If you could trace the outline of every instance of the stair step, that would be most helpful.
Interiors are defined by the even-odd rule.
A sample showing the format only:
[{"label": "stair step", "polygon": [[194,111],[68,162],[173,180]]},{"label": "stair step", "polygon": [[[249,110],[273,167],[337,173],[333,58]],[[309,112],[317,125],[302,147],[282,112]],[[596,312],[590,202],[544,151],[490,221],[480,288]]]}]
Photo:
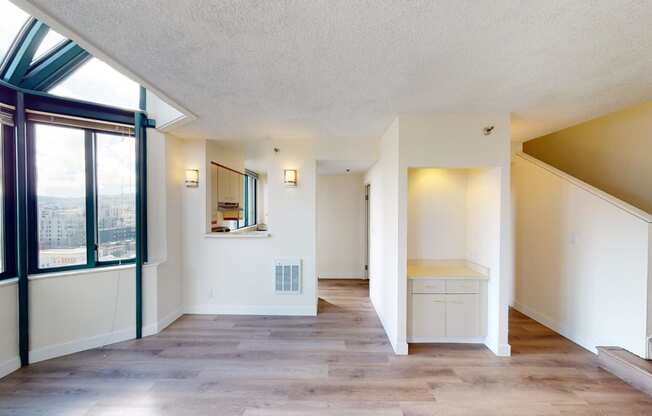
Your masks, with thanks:
[{"label": "stair step", "polygon": [[604,346],[606,347],[597,347],[600,366],[633,386],[651,396],[652,396],[652,361],[643,359],[630,352],[618,347]]}]

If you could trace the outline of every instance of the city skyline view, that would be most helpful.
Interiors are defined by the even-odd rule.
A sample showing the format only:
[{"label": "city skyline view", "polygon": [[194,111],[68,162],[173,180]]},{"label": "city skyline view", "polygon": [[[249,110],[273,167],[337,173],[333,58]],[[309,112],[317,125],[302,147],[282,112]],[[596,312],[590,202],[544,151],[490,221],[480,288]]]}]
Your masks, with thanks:
[{"label": "city skyline view", "polygon": [[[87,260],[86,245],[87,241],[86,206],[87,191],[86,152],[86,131],[78,128],[41,124],[35,124],[35,136],[38,232],[39,259],[38,268],[46,268],[84,264]],[[94,132],[96,207],[96,229],[92,230],[96,238],[97,250],[96,261],[113,261],[133,258],[135,254],[135,152],[133,136]],[[61,163],[48,163],[54,159]]]}]

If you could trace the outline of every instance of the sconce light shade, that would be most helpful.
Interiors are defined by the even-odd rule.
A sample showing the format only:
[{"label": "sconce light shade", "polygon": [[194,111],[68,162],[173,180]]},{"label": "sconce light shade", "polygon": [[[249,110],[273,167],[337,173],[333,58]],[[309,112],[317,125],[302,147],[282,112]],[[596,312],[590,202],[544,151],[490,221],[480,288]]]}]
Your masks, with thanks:
[{"label": "sconce light shade", "polygon": [[286,186],[291,187],[296,187],[297,185],[297,171],[293,169],[287,169],[285,170],[284,171],[284,182]]},{"label": "sconce light shade", "polygon": [[199,170],[195,169],[186,169],[185,172],[185,183],[186,187],[198,187],[199,183]]}]

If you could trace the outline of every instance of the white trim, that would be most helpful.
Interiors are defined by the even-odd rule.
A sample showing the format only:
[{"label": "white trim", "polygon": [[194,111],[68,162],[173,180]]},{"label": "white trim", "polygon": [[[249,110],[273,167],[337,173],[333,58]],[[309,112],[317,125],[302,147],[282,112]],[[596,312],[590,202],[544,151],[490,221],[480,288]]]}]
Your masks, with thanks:
[{"label": "white trim", "polygon": [[511,355],[511,345],[509,344],[502,344],[498,346],[498,351],[494,352],[496,356],[503,357],[510,357]]},{"label": "white trim", "polygon": [[205,305],[185,306],[185,314],[214,315],[256,315],[279,316],[317,316],[317,310],[316,305],[267,305],[217,305],[203,304]]},{"label": "white trim", "polygon": [[595,343],[587,339],[583,339],[573,335],[571,330],[565,327],[548,316],[522,304],[518,301],[514,301],[514,309],[543,325],[582,347],[596,354],[598,353]]},{"label": "white trim", "polygon": [[66,271],[47,273],[29,275],[28,278],[30,281],[37,280],[61,277],[66,277],[89,274],[99,274],[108,272],[117,271],[135,268],[135,264],[130,264],[120,265],[103,267],[87,268],[77,269]]},{"label": "white trim", "polygon": [[179,308],[171,313],[164,317],[158,321],[158,332],[161,332],[181,317],[183,316],[183,314]]},{"label": "white trim", "polygon": [[8,375],[17,370],[21,367],[20,358],[17,356],[6,361],[0,364],[0,379],[1,379]]},{"label": "white trim", "polygon": [[319,272],[318,275],[318,279],[355,279],[366,280],[366,276],[358,272],[343,273],[331,272]]},{"label": "white trim", "polygon": [[18,283],[19,279],[17,278],[9,278],[11,279],[1,280],[0,281],[0,287],[4,286],[8,286],[13,285]]},{"label": "white trim", "polygon": [[156,322],[148,324],[143,327],[143,336],[149,336],[158,334],[183,315],[183,314],[180,310],[176,310],[160,319]]},{"label": "white trim", "polygon": [[551,166],[540,160],[521,152],[515,154],[515,157],[518,157],[558,177],[563,180],[568,182],[588,192],[626,212],[648,223],[652,223],[652,215],[649,214],[633,206],[574,177]]},{"label": "white trim", "polygon": [[408,355],[408,351],[409,347],[407,342],[397,342],[397,345],[392,344],[394,351],[396,355]]},{"label": "white trim", "polygon": [[471,344],[485,344],[485,337],[408,337],[408,343],[448,343]]},{"label": "white trim", "polygon": [[63,343],[36,349],[29,352],[29,357],[30,363],[34,363],[63,356],[74,353],[100,347],[111,344],[128,340],[135,338],[136,332],[136,328],[129,328],[118,331],[75,340]]}]

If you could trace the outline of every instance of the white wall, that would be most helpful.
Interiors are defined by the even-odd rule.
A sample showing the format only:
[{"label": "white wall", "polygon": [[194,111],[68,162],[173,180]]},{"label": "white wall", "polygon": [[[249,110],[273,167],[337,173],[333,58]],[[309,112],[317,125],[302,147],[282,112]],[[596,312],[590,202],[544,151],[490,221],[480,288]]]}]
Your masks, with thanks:
[{"label": "white wall", "polygon": [[380,140],[380,159],[374,164],[365,177],[365,183],[370,184],[370,262],[369,266],[370,292],[370,299],[381,321],[394,350],[398,354],[407,354],[406,332],[401,326],[405,327],[405,322],[401,323],[405,318],[405,310],[401,303],[405,301],[406,287],[400,281],[398,260],[400,246],[398,225],[399,219],[399,120],[397,117]]},{"label": "white wall", "polygon": [[[185,168],[196,168],[200,170],[200,184],[198,188],[182,188],[182,263],[184,311],[191,313],[257,314],[286,315],[316,315],[317,299],[315,252],[316,165],[313,143],[305,141],[271,141],[260,144],[264,149],[259,149],[267,174],[267,197],[264,203],[268,214],[269,238],[216,238],[207,235],[210,206],[210,177],[206,174],[211,160],[239,170],[244,168],[245,155],[214,141],[185,140],[183,146]],[[278,295],[274,293],[273,278],[274,259],[302,259],[303,269],[303,289],[301,295]],[[283,185],[283,169],[298,169],[298,187],[289,189]],[[273,152],[274,147],[281,150],[277,153]]]},{"label": "white wall", "polygon": [[319,278],[365,278],[365,219],[364,178],[362,174],[351,173],[338,175],[317,175],[317,269]]},{"label": "white wall", "polygon": [[135,337],[135,274],[134,265],[117,267],[107,270],[96,269],[90,272],[69,272],[30,277],[29,299],[30,362],[35,362]]},{"label": "white wall", "polygon": [[467,182],[468,172],[464,169],[447,169],[428,168],[424,169],[409,169],[408,176],[408,259],[464,259],[466,255],[466,228]]},{"label": "white wall", "polygon": [[0,282],[0,334],[3,334],[0,338],[0,379],[20,367],[20,361],[18,347],[18,286],[16,280]]},{"label": "white wall", "polygon": [[160,331],[182,313],[181,260],[181,192],[185,180],[181,142],[174,137],[166,136],[166,204],[167,209],[166,224],[166,260],[158,269],[159,278],[158,299],[159,310],[158,317],[159,326],[158,330]]},{"label": "white wall", "polygon": [[502,168],[493,168],[489,169],[474,169],[469,171],[466,212],[467,221],[466,236],[466,259],[489,269],[490,277],[488,288],[487,305],[487,317],[486,324],[493,326],[487,333],[486,344],[494,349],[500,355],[508,355],[509,347],[497,345],[506,345],[506,341],[503,337],[507,328],[500,325],[509,323],[500,321],[508,318],[500,315],[506,312],[511,298],[511,275],[506,276],[502,262],[506,256],[511,260],[512,256],[511,250],[507,255],[501,251],[512,245],[502,240],[512,238],[509,230],[501,220],[503,205]]},{"label": "white wall", "polygon": [[181,233],[181,191],[184,181],[184,173],[181,141],[173,136],[166,136],[153,129],[148,129],[148,264],[144,271],[144,295],[148,297],[154,295],[149,302],[145,302],[151,309],[144,314],[145,328],[143,332],[147,335],[159,332],[180,316],[182,303],[181,296],[181,249],[180,245]]},{"label": "white wall", "polygon": [[650,288],[650,216],[571,177],[531,157],[521,154],[514,157],[513,180],[516,193],[516,275],[515,308],[595,353],[595,346],[620,346],[642,357],[646,357],[646,336],[650,334],[650,317],[648,309],[648,292]]}]

